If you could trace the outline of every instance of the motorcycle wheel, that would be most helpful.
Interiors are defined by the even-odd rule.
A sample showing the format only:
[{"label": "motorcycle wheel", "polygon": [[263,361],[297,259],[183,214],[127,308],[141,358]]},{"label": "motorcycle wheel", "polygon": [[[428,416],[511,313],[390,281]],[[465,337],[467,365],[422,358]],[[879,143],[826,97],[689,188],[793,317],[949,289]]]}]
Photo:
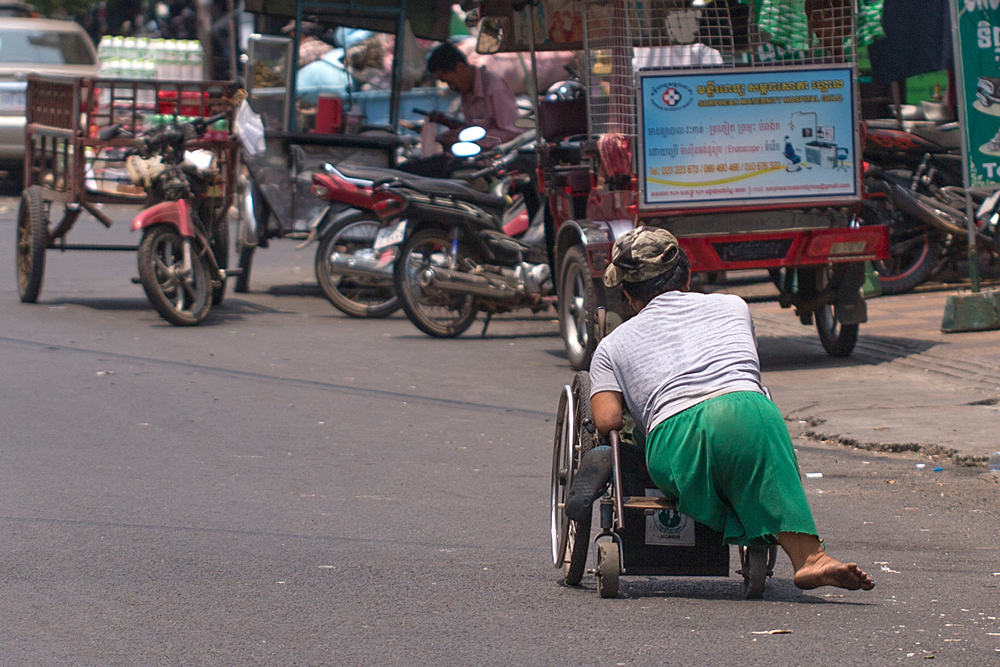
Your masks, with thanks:
[{"label": "motorcycle wheel", "polygon": [[[229,267],[229,248],[230,232],[228,220],[225,218],[219,222],[211,240],[212,253],[214,254],[218,267],[224,271]],[[213,280],[212,297],[212,305],[221,305],[223,301],[225,293],[227,280],[223,277],[216,286]]]},{"label": "motorcycle wheel", "polygon": [[561,333],[571,367],[577,371],[588,369],[593,354],[597,345],[597,338],[593,315],[596,311],[597,297],[586,259],[581,246],[574,246],[568,250],[562,262],[562,266],[559,295],[559,320]]},{"label": "motorcycle wheel", "polygon": [[[394,267],[394,286],[402,308],[416,327],[428,335],[445,338],[456,337],[468,329],[475,320],[478,312],[478,301],[471,295],[456,293],[426,293],[417,280],[426,268],[450,266],[450,234],[444,230],[433,228],[425,228],[414,233],[404,244]],[[464,254],[461,249],[455,265],[460,265]]]},{"label": "motorcycle wheel", "polygon": [[315,270],[318,283],[327,299],[337,308],[348,315],[360,318],[377,318],[389,316],[401,307],[393,286],[392,276],[350,276],[337,273],[336,267],[331,260],[336,255],[365,259],[373,257],[372,246],[381,223],[369,214],[361,212],[344,218],[328,229],[320,241],[315,260]]},{"label": "motorcycle wheel", "polygon": [[937,262],[940,251],[939,243],[931,237],[929,231],[923,229],[907,235],[899,235],[894,229],[890,240],[890,257],[884,260],[873,262],[884,295],[895,295],[909,292],[930,278]]},{"label": "motorcycle wheel", "polygon": [[177,326],[189,326],[198,324],[206,317],[211,305],[211,282],[208,264],[203,254],[192,248],[192,266],[189,276],[182,273],[184,240],[173,227],[158,225],[146,230],[138,250],[138,268],[141,282],[148,299],[163,319]]}]

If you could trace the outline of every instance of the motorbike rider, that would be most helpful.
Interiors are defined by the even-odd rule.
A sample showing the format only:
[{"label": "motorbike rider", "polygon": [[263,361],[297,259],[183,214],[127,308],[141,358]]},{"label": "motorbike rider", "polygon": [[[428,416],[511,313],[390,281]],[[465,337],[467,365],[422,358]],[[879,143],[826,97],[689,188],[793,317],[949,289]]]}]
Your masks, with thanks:
[{"label": "motorbike rider", "polygon": [[[427,70],[435,77],[448,85],[450,89],[461,95],[461,109],[467,126],[480,126],[486,131],[486,135],[476,143],[485,150],[520,136],[525,131],[514,126],[514,122],[519,116],[515,95],[503,77],[482,67],[476,68],[469,64],[464,54],[451,43],[444,42],[432,51],[427,61]],[[455,128],[438,135],[437,140],[445,149],[444,153],[410,161],[398,167],[403,171],[421,176],[447,178],[459,162],[448,150],[458,139],[458,135],[462,128]],[[516,186],[514,191],[523,195],[530,216],[534,216],[539,207],[539,200],[534,181]],[[534,154],[520,155],[510,166],[512,170],[533,176],[535,165]]]},{"label": "motorbike rider", "polygon": [[[467,126],[479,126],[486,130],[486,136],[477,142],[484,150],[508,141],[522,134],[523,130],[515,127],[514,122],[518,116],[516,100],[509,86],[502,77],[483,68],[476,68],[468,64],[465,54],[446,41],[433,50],[428,59],[427,69],[435,77],[448,85],[450,89],[461,95],[461,108]],[[445,148],[445,154],[411,161],[402,166],[402,170],[418,175],[433,177],[447,177],[454,159],[448,152],[449,147],[456,142],[461,128],[447,130],[436,138]]]},{"label": "motorbike rider", "polygon": [[[690,263],[673,234],[663,229],[639,226],[615,241],[603,282],[608,288],[622,284],[623,295],[638,314],[600,341],[590,366],[592,416],[600,434],[622,428],[625,407],[646,434],[646,461],[651,478],[667,497],[677,498],[677,510],[723,534],[727,543],[778,543],[787,554],[795,571],[793,583],[804,590],[827,585],[853,590],[871,590],[875,582],[854,563],[840,563],[825,552],[803,489],[793,446],[781,413],[764,393],[751,316],[745,301],[733,295],[690,293]],[[590,516],[589,507],[610,476],[610,469],[596,456],[585,456],[566,507],[567,516]]]}]

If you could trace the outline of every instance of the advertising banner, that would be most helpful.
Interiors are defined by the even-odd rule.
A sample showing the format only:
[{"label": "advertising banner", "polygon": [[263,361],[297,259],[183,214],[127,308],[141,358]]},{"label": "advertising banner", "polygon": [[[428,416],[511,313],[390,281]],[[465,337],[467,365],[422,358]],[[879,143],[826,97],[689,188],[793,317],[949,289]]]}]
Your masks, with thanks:
[{"label": "advertising banner", "polygon": [[1000,9],[996,0],[952,0],[957,2],[958,16],[956,35],[957,75],[960,79],[961,98],[958,105],[965,134],[967,153],[966,157],[970,186],[983,187],[1000,184]]},{"label": "advertising banner", "polygon": [[859,197],[858,157],[853,74],[852,67],[779,69],[740,71],[705,70],[640,73],[638,159],[640,201],[643,208],[758,206],[780,203],[834,203]]}]

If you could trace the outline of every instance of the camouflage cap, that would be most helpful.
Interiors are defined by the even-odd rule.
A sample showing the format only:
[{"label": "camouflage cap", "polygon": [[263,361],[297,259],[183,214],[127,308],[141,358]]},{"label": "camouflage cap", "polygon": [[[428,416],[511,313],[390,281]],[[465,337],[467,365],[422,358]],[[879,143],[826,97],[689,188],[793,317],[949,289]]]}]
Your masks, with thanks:
[{"label": "camouflage cap", "polygon": [[639,282],[655,277],[673,269],[679,261],[680,249],[676,238],[666,229],[642,226],[629,231],[616,240],[611,251],[611,262],[604,274],[604,284],[609,287],[614,287],[623,282]]}]

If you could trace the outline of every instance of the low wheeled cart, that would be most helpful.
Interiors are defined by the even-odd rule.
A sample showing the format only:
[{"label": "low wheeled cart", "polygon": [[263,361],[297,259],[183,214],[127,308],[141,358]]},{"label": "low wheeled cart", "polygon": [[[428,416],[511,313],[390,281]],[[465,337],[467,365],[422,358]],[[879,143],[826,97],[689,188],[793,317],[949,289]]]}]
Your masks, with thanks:
[{"label": "low wheeled cart", "polygon": [[[566,516],[564,509],[573,480],[585,454],[599,443],[590,408],[590,380],[588,371],[579,371],[561,393],[556,422],[552,464],[550,527],[553,565],[562,570],[565,583],[577,586],[589,570],[596,575],[600,597],[617,597],[621,575],[648,576],[728,576],[730,551],[721,534],[677,511],[674,501],[663,497],[647,473],[643,447],[613,432],[610,437],[613,473],[609,489],[597,503],[600,531],[594,540],[594,568],[587,570],[587,564],[591,545],[592,517],[577,522]],[[776,545],[739,546],[740,564],[737,573],[742,575],[745,598],[762,598],[767,577],[772,576],[777,554]],[[598,312],[599,328],[604,329],[604,312],[602,308]]]},{"label": "low wheeled cart", "polygon": [[[46,250],[137,251],[137,245],[89,244],[70,244],[66,238],[84,211],[109,228],[114,222],[102,208],[106,204],[130,204],[145,208],[152,204],[145,190],[131,183],[124,162],[133,142],[130,138],[101,138],[103,129],[116,125],[137,136],[143,129],[183,117],[208,117],[231,109],[231,102],[238,88],[235,82],[170,81],[88,78],[29,77],[27,91],[24,187],[19,210],[17,228],[17,280],[21,302],[34,303],[42,291]],[[215,219],[207,226],[214,231],[210,242],[221,269],[226,269],[228,253],[228,211],[233,199],[236,142],[231,133],[231,116],[200,140],[188,142],[187,149],[212,151],[219,171],[218,181],[210,195]],[[54,204],[64,210],[57,224],[51,225]],[[213,292],[213,303],[221,303],[223,287]]]}]

